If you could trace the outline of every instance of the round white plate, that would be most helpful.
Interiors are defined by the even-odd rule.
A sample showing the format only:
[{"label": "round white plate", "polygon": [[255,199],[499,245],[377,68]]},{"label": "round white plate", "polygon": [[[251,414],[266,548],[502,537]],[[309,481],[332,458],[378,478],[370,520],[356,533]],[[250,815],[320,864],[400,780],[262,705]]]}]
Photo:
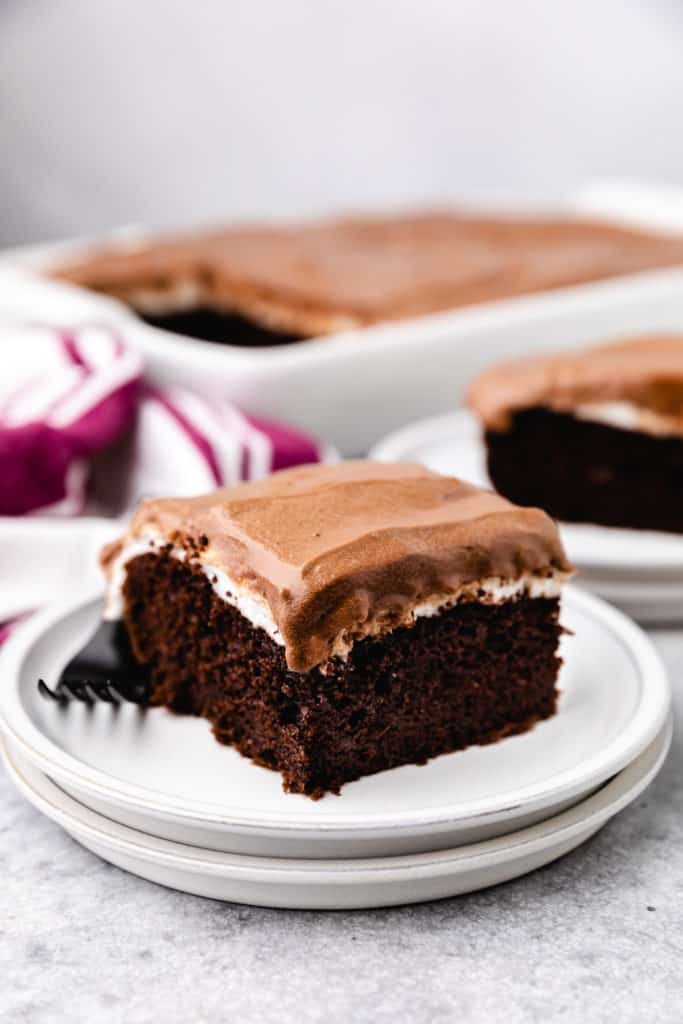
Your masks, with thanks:
[{"label": "round white plate", "polygon": [[670,718],[655,739],[635,761],[583,802],[546,821],[499,838],[454,849],[408,856],[354,860],[302,860],[244,856],[210,851],[158,838],[113,822],[74,800],[13,750],[6,753],[5,762],[13,780],[30,802],[69,832],[80,843],[109,862],[149,880],[196,895],[263,906],[309,909],[352,909],[404,904],[453,896],[507,881],[551,862],[581,844],[641,793],[658,772],[669,747],[672,731]]},{"label": "round white plate", "polygon": [[641,623],[653,626],[680,624],[683,620],[683,583],[672,581],[654,582],[642,581],[638,582],[624,581],[592,574],[583,571],[577,581],[597,596],[615,605],[628,615]]},{"label": "round white plate", "polygon": [[66,661],[79,649],[100,618],[100,599],[82,600],[43,611],[18,628],[0,654],[0,723],[19,752],[81,801],[115,819],[166,838],[239,853],[313,857],[390,855],[442,848],[501,834],[545,818],[581,798],[636,758],[660,731],[670,705],[669,682],[656,650],[637,626],[599,600],[570,587],[566,592],[561,620],[573,635],[564,636],[559,714],[525,734],[434,759],[426,766],[404,766],[345,785],[340,797],[329,796],[318,802],[282,792],[280,776],[241,757],[234,749],[216,744],[205,719],[176,716],[164,709],[142,710],[134,706],[88,708],[75,702],[64,709],[38,696],[36,679],[54,683]]},{"label": "round white plate", "polygon": [[[569,558],[582,572],[585,579],[592,575],[609,576],[620,580],[657,582],[674,581],[683,586],[683,535],[652,531],[623,529],[587,524],[561,524],[561,533]],[[383,461],[413,461],[421,463],[438,472],[458,476],[481,486],[492,487],[486,469],[486,457],[479,424],[467,410],[458,411],[418,422],[391,434],[372,449],[369,457]]]},{"label": "round white plate", "polygon": [[122,525],[115,520],[88,516],[65,518],[50,516],[30,516],[0,517],[0,623],[44,606],[55,598],[55,594],[81,592],[101,585],[102,574],[98,557],[103,545],[122,532]]}]

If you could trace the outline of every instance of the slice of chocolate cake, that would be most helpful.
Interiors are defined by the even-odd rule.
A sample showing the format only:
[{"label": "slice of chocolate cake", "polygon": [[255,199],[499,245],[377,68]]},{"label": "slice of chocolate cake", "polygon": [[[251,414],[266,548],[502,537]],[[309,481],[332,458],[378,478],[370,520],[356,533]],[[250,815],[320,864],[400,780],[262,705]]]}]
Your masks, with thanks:
[{"label": "slice of chocolate cake", "polygon": [[122,300],[153,326],[214,342],[247,346],[275,345],[387,321],[395,321],[478,303],[666,266],[683,265],[683,238],[628,229],[593,221],[566,218],[478,216],[446,211],[291,225],[224,228],[99,250],[75,264],[54,269],[54,276]]},{"label": "slice of chocolate cake", "polygon": [[557,518],[568,521],[678,532],[683,532],[683,337],[664,336],[636,339],[552,357],[527,359],[497,365],[482,374],[472,385],[467,399],[484,426],[490,479],[499,492],[518,504],[540,506]]},{"label": "slice of chocolate cake", "polygon": [[264,480],[194,498],[150,500],[140,505],[127,535],[106,549],[103,560],[109,582],[105,617],[124,619],[136,658],[150,669],[153,704],[208,717],[218,740],[235,746],[242,754],[282,773],[285,789],[317,797],[361,776],[526,730],[555,711],[560,587],[570,570],[553,521],[540,510],[516,508],[497,495],[410,464],[359,462],[289,469]]}]

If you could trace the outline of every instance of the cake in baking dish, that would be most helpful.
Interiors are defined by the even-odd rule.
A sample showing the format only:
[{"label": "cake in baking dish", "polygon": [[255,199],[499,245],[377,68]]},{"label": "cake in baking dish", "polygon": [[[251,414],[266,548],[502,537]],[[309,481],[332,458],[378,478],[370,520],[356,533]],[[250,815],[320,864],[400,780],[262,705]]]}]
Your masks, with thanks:
[{"label": "cake in baking dish", "polygon": [[282,773],[285,790],[317,797],[363,775],[497,739],[525,729],[556,711],[560,587],[571,571],[552,520],[540,510],[516,508],[501,497],[413,465],[358,461],[285,470],[267,479],[192,498],[147,500],[139,507],[127,534],[104,551],[103,562],[108,579],[106,617],[124,620],[136,659],[150,669],[151,703],[209,718],[218,741],[235,746],[243,755]]},{"label": "cake in baking dish", "polygon": [[215,342],[247,346],[276,345],[382,322],[403,319],[479,303],[656,268],[683,264],[683,239],[591,221],[566,218],[480,216],[447,211],[357,218],[299,225],[247,226],[208,230],[100,249],[53,271],[54,276],[122,300],[153,326]]},{"label": "cake in baking dish", "polygon": [[469,403],[484,427],[490,478],[498,491],[516,503],[541,506],[559,520],[683,533],[683,335],[638,338],[550,357],[525,359],[497,365],[481,374],[469,390]]}]

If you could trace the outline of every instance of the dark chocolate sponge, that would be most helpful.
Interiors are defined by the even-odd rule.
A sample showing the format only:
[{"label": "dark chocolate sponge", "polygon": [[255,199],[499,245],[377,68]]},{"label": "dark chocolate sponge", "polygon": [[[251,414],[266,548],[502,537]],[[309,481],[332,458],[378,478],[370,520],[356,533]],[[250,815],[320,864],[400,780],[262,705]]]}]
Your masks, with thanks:
[{"label": "dark chocolate sponge", "polygon": [[683,440],[676,437],[662,438],[579,419],[571,415],[540,408],[532,408],[515,414],[506,431],[487,431],[488,469],[492,483],[501,494],[517,504],[539,506],[556,518],[567,521],[676,532],[683,532]]},{"label": "dark chocolate sponge", "polygon": [[366,638],[355,645],[346,661],[333,660],[325,674],[317,667],[302,673],[288,670],[283,648],[216,595],[201,569],[162,553],[137,556],[128,563],[124,592],[125,619],[136,657],[151,669],[151,703],[209,718],[218,741],[232,745],[256,762],[282,772],[285,790],[317,797],[363,775],[407,763],[421,763],[434,756],[528,729],[535,721],[552,715],[556,706],[557,645],[560,633],[558,600],[522,598],[500,604],[464,603],[376,639]]}]

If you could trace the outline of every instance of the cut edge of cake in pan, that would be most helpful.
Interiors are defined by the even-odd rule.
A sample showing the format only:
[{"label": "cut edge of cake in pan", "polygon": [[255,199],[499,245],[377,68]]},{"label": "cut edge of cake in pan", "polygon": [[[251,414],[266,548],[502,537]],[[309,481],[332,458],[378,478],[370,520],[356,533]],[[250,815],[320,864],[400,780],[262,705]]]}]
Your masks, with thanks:
[{"label": "cut edge of cake in pan", "polygon": [[549,357],[531,358],[498,364],[483,372],[471,385],[467,401],[483,425],[490,481],[502,495],[521,505],[538,505],[560,520],[683,533],[683,336],[662,335],[636,338]]},{"label": "cut edge of cake in pan", "polygon": [[103,558],[109,582],[105,616],[124,619],[136,657],[150,669],[152,703],[209,718],[217,739],[282,774],[285,790],[318,797],[358,777],[521,732],[556,711],[560,588],[571,572],[554,523],[540,510],[516,508],[498,496],[409,464],[349,462],[331,466],[302,467],[200,498],[150,500],[141,505],[126,536],[106,549]]},{"label": "cut edge of cake in pan", "polygon": [[485,216],[451,210],[418,212],[295,224],[236,226],[156,238],[94,250],[79,261],[53,268],[52,276],[122,300],[151,325],[204,340],[241,346],[277,345],[380,323],[418,317],[470,305],[668,266],[683,265],[683,238],[577,218],[518,216]]}]

